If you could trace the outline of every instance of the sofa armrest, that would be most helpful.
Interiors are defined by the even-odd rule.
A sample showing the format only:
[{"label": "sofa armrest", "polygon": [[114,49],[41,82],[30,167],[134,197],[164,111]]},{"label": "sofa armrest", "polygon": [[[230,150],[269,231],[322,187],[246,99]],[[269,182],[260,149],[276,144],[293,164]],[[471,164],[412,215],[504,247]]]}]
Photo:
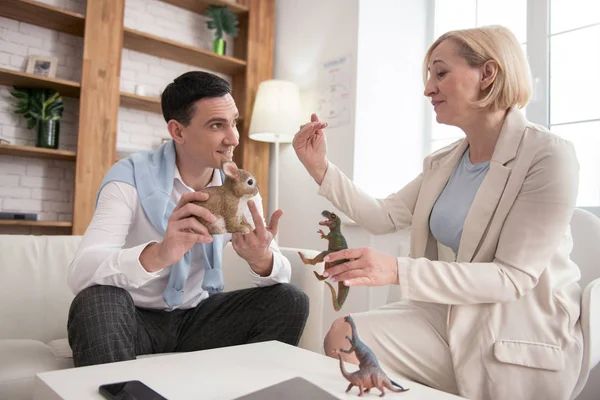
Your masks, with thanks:
[{"label": "sofa armrest", "polygon": [[[309,314],[303,334],[300,340],[299,347],[316,352],[321,352],[322,348],[323,317],[324,285],[314,277],[313,271],[323,272],[324,263],[311,266],[304,265],[299,258],[298,251],[310,258],[315,256],[320,252],[313,250],[279,247],[282,254],[290,261],[292,272],[290,283],[294,285],[307,294],[310,300]],[[230,242],[225,248],[223,256],[223,272],[226,291],[230,291],[252,287],[248,264],[235,253]]]}]

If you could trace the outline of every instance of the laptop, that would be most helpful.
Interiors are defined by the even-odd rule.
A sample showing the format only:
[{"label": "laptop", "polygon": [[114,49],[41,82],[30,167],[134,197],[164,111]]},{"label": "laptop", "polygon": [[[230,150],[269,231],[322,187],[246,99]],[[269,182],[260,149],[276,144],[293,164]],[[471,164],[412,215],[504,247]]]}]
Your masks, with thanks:
[{"label": "laptop", "polygon": [[[300,376],[290,379],[234,399],[235,400],[304,400],[308,399],[315,400],[337,400],[338,398],[305,379]],[[341,390],[345,390],[342,386]]]}]

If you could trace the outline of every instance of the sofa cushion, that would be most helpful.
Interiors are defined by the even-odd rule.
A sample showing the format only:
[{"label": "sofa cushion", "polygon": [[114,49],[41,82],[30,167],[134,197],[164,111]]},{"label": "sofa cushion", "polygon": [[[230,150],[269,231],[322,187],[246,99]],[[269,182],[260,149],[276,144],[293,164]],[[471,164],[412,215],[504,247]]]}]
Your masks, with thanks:
[{"label": "sofa cushion", "polygon": [[[59,339],[49,342],[48,346],[52,351],[56,357],[67,358],[73,359],[73,354],[67,339],[65,338],[63,339]],[[136,357],[141,359],[146,358],[159,356],[173,354],[175,353],[159,353],[157,354],[151,354],[143,355]]]},{"label": "sofa cushion", "polygon": [[69,368],[73,368],[73,363],[72,359],[56,356],[51,348],[45,344],[36,340],[24,339],[12,339],[8,340],[0,340],[0,360],[2,360],[2,364],[11,368],[0,368],[0,398],[31,398],[32,394],[34,377],[36,373]]},{"label": "sofa cushion", "polygon": [[67,271],[81,240],[79,236],[0,235],[0,303],[12,305],[0,308],[0,339],[27,339],[38,340],[44,343],[67,336],[67,319],[69,307],[74,296],[67,284]]},{"label": "sofa cushion", "polygon": [[47,344],[51,349],[55,355],[55,356],[63,358],[68,358],[72,359],[73,357],[72,349],[71,349],[67,338],[62,339],[57,339],[52,341]]}]

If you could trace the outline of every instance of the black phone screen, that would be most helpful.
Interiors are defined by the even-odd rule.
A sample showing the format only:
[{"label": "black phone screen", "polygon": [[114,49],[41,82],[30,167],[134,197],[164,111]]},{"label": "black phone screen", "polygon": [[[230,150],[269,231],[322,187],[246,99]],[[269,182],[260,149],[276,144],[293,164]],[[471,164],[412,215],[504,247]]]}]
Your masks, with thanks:
[{"label": "black phone screen", "polygon": [[137,380],[132,381],[128,381],[102,385],[99,388],[99,392],[106,398],[110,400],[168,400],[143,383]]}]

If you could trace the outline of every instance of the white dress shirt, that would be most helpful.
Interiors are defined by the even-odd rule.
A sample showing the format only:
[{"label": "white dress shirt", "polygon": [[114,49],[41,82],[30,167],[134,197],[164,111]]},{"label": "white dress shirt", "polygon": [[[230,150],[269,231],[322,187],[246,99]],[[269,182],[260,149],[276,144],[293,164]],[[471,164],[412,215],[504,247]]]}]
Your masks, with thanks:
[{"label": "white dress shirt", "polygon": [[[185,284],[183,303],[171,309],[165,302],[162,295],[169,279],[170,267],[152,273],[145,270],[139,260],[140,255],[145,247],[152,243],[161,241],[163,237],[154,227],[146,216],[140,203],[135,187],[122,182],[114,181],[105,185],[101,191],[93,218],[86,231],[74,259],[69,267],[68,284],[75,295],[91,285],[109,285],[124,288],[130,293],[136,306],[144,308],[171,310],[177,308],[182,309],[195,307],[204,299],[208,297],[208,293],[201,288],[204,275],[203,260],[192,259],[188,278]],[[291,264],[282,254],[273,240],[270,246],[274,256],[272,272],[269,277],[261,277],[248,267],[254,286],[267,286],[279,283],[289,283],[291,274]],[[176,167],[171,200],[177,205],[182,193],[194,191],[183,182]],[[258,193],[253,199],[262,218],[262,198]],[[209,186],[217,186],[221,184],[221,175],[215,172]],[[246,217],[249,223],[254,226],[250,212],[246,208]],[[231,234],[226,234],[223,242],[225,246],[231,240]]]}]

